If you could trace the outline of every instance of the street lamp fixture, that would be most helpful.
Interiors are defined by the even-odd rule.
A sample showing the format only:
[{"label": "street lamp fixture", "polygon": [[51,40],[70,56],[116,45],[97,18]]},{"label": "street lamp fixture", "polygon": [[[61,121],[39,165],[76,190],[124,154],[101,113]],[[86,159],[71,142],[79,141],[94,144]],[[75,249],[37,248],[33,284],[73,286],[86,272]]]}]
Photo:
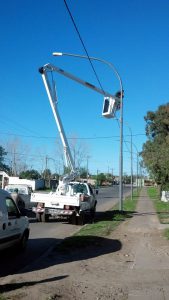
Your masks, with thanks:
[{"label": "street lamp fixture", "polygon": [[119,81],[120,86],[120,90],[116,95],[120,100],[120,145],[119,164],[119,210],[122,211],[123,211],[123,100],[124,92],[123,87],[122,80],[117,70],[114,65],[110,62],[96,57],[90,57],[82,55],[69,53],[61,52],[53,52],[53,56],[69,56],[78,58],[87,59],[98,61],[107,65],[113,70],[115,74]]}]

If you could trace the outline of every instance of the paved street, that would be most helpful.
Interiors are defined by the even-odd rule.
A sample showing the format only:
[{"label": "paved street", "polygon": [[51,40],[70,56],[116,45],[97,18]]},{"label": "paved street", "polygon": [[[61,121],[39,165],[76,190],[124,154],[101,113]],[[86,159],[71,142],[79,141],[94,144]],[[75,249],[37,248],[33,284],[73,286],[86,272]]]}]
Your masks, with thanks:
[{"label": "paved street", "polygon": [[120,300],[164,300],[169,299],[169,289],[168,285],[169,277],[169,253],[168,240],[165,239],[162,231],[166,226],[162,226],[159,222],[152,201],[147,197],[146,188],[143,187],[134,216],[123,222],[108,236],[100,239],[97,244],[85,248],[85,251],[79,249],[64,254],[55,250],[51,251],[48,255],[23,270],[17,275],[2,278],[1,282],[2,288],[5,292],[5,296],[11,297],[19,297],[19,299],[28,300],[32,299],[36,300],[40,299],[45,300],[54,297],[61,298],[64,300],[83,300],[94,299],[105,300],[109,299]]},{"label": "paved street", "polygon": [[[9,274],[13,274],[17,272],[21,269],[30,264],[37,259],[47,251],[55,244],[58,243],[66,237],[71,235],[80,228],[80,226],[72,225],[65,221],[51,220],[47,223],[38,223],[35,218],[30,218],[30,236],[27,247],[26,252],[17,254],[19,253],[12,252],[12,254],[10,249],[2,253],[0,259],[0,276],[5,276]],[[97,211],[100,212],[110,208],[118,201],[118,196],[119,186],[112,186],[114,187],[102,188],[100,190],[97,199],[98,200]],[[130,193],[130,187],[126,186],[124,189],[124,195]]]}]

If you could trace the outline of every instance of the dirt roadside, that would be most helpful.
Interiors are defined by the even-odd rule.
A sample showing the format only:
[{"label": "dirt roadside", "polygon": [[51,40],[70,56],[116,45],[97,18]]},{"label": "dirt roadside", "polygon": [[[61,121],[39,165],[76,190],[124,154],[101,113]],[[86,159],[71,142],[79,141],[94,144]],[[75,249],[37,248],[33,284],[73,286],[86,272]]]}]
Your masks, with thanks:
[{"label": "dirt roadside", "polygon": [[151,200],[147,196],[146,188],[143,188],[137,206],[137,211],[132,218],[124,222],[109,236],[98,240],[98,244],[69,254],[60,254],[55,251],[50,252],[47,256],[21,271],[23,273],[8,276],[2,279],[0,283],[0,290],[7,299],[41,300],[53,300],[57,299],[68,300],[105,300],[109,299],[120,300],[131,299],[143,300],[152,299],[154,300],[169,299],[169,242],[163,237],[162,233],[165,225],[160,225]]}]

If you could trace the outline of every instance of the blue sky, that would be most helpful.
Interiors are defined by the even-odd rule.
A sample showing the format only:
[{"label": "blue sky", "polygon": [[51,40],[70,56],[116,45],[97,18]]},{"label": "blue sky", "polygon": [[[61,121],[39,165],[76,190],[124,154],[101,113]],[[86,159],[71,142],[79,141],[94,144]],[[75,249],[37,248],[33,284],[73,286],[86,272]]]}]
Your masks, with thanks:
[{"label": "blue sky", "polygon": [[[65,52],[85,55],[85,52],[68,13],[63,0],[13,0],[1,1],[0,18],[1,54],[0,59],[1,70],[0,89],[1,108],[0,113],[0,134],[1,144],[10,152],[9,144],[15,145],[16,160],[24,160],[30,168],[44,169],[46,156],[53,158],[48,160],[48,167],[57,171],[61,168],[58,153],[60,148],[58,144],[59,138],[58,132],[38,68],[49,62],[73,74],[98,86],[98,83],[88,61],[69,57],[52,57],[52,51]],[[130,173],[130,133],[129,126],[132,130],[133,141],[140,152],[142,148],[142,144],[146,141],[144,117],[149,110],[156,111],[159,105],[167,103],[169,99],[169,91],[168,87],[169,77],[169,1],[126,0],[119,1],[111,0],[66,0],[90,56],[101,58],[114,64],[123,80],[124,94],[124,173]],[[70,143],[74,137],[77,148],[81,147],[88,158],[88,166],[91,173],[113,171],[114,175],[119,173],[119,126],[117,120],[102,118],[103,96],[57,74],[55,76],[59,101],[58,107],[65,131]],[[97,62],[93,62],[95,69],[104,89],[113,94],[119,89],[119,82],[113,71],[105,65]],[[14,160],[9,152],[9,161]],[[87,159],[84,159],[83,166],[87,165]],[[134,160],[134,171],[136,165]]]}]

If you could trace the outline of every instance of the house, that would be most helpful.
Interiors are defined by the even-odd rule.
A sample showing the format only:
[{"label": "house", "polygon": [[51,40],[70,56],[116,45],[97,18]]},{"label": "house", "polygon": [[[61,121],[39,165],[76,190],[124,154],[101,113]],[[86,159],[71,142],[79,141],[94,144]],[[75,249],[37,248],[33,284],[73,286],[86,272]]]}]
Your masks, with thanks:
[{"label": "house", "polygon": [[21,184],[31,186],[33,191],[34,190],[43,189],[44,187],[44,179],[29,180],[27,179],[21,179],[18,177],[14,177],[10,176],[6,173],[4,171],[0,171],[0,188],[5,189],[5,185],[6,186],[9,184]]},{"label": "house", "polygon": [[4,189],[7,184],[8,186],[9,177],[7,173],[3,171],[0,171],[0,188]]}]

